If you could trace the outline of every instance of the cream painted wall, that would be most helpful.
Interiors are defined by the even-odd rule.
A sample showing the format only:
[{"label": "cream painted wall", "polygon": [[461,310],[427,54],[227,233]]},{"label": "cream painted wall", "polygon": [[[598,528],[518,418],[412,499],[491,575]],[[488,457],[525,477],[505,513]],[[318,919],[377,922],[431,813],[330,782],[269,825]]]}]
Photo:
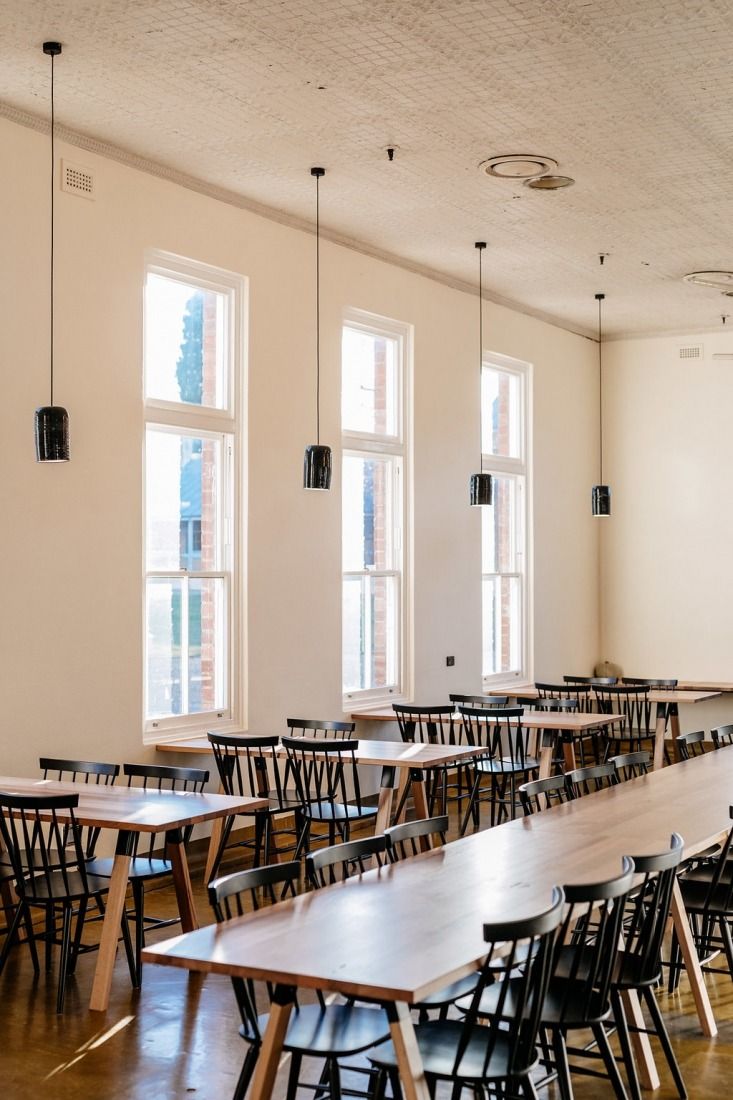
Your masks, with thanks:
[{"label": "cream painted wall", "polygon": [[[141,741],[141,314],[144,253],[153,247],[242,273],[250,280],[249,381],[248,649],[249,729],[279,732],[288,713],[337,717],[340,713],[340,505],[338,472],[331,494],[306,494],[301,487],[302,451],[313,435],[313,237],[63,144],[58,152],[94,170],[96,202],[57,192],[57,401],[69,407],[72,432],[72,462],[47,468],[33,461],[32,410],[48,398],[48,138],[0,120],[0,147],[7,170],[0,178],[0,358],[3,374],[2,480],[4,594],[0,649],[3,680],[2,769],[7,773],[34,773],[40,753],[121,760],[150,758]],[[414,549],[415,699],[432,702],[450,691],[474,691],[480,686],[480,526],[478,512],[467,507],[468,477],[474,469],[478,430],[475,297],[326,242],[322,250],[322,437],[336,448],[339,442],[339,354],[341,314],[350,305],[415,325],[414,420]],[[598,530],[588,512],[595,453],[596,353],[592,342],[488,303],[485,312],[485,347],[534,364],[534,671],[547,677],[591,666],[598,654]],[[328,220],[328,188],[338,188],[338,168],[329,175],[321,207]],[[449,652],[456,656],[455,669],[444,667]]]},{"label": "cream painted wall", "polygon": [[[602,644],[604,656],[620,663],[627,675],[733,680],[733,572],[731,565],[733,510],[730,506],[730,472],[733,467],[731,412],[733,405],[733,362],[712,360],[712,353],[733,352],[733,334],[720,330],[709,334],[610,342],[604,349],[605,436],[607,444],[607,478],[612,488],[612,517],[602,525]],[[690,708],[680,716],[688,729],[733,719],[733,706],[728,698],[715,708]],[[704,360],[680,360],[679,347],[703,344]]]}]

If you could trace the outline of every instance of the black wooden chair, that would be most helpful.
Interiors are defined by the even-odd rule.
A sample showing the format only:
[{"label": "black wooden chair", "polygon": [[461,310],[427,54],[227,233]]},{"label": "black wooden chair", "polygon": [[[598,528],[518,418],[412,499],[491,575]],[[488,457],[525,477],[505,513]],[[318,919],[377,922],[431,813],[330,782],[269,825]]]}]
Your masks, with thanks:
[{"label": "black wooden chair", "polygon": [[[522,782],[526,782],[539,767],[538,759],[530,755],[530,738],[534,733],[522,725],[523,708],[510,708],[487,710],[481,708],[459,707],[468,743],[485,748],[485,754],[473,760],[468,766],[473,778],[468,807],[461,825],[461,835],[465,834],[470,817],[476,831],[479,827],[481,802],[489,801],[492,827],[505,817],[515,818],[518,804],[517,787]],[[489,783],[488,789],[482,791],[482,783],[487,779]]]},{"label": "black wooden chair", "polygon": [[519,796],[525,815],[529,815],[540,812],[553,806],[567,802],[571,799],[565,780],[565,774],[560,774],[522,784],[518,790]]},{"label": "black wooden chair", "polygon": [[[450,703],[433,706],[419,706],[411,704],[393,704],[393,709],[403,742],[439,745],[454,745],[462,743],[463,724],[455,719],[456,707]],[[434,815],[438,802],[442,813],[447,813],[448,790],[448,768],[432,769],[426,778],[428,814]],[[456,773],[456,780],[451,786],[460,807],[465,796],[464,767],[453,768]],[[399,819],[409,788],[406,786],[394,816]]]},{"label": "black wooden chair", "polygon": [[611,686],[618,683],[618,678],[614,676],[605,677],[587,676],[563,675],[563,683],[575,685],[589,685],[593,687],[598,686]]},{"label": "black wooden chair", "polygon": [[634,684],[603,686],[593,686],[599,712],[606,714],[622,714],[625,718],[624,726],[607,727],[603,732],[604,750],[604,760],[623,751],[641,751],[647,749],[653,756],[656,736],[656,720],[653,705],[648,699],[650,688],[646,682],[638,685]]},{"label": "black wooden chair", "polygon": [[678,735],[675,739],[675,743],[680,760],[686,760],[700,756],[705,754],[705,748],[704,743],[705,735],[705,731],[701,730]]},{"label": "black wooden chair", "polygon": [[358,839],[334,845],[307,853],[305,861],[305,870],[306,880],[312,889],[320,889],[387,863],[387,841],[385,835],[381,834],[376,836]]},{"label": "black wooden chair", "polygon": [[[141,954],[145,944],[145,930],[150,927],[165,927],[179,923],[180,917],[161,918],[144,914],[145,883],[172,875],[172,866],[164,851],[160,853],[161,837],[159,833],[134,833],[129,873],[129,879],[132,890],[133,906],[127,915],[133,919],[135,958],[133,986],[139,988],[142,981],[142,965]],[[203,769],[136,764],[124,764],[123,769],[128,786],[153,791],[190,791],[201,793],[209,779],[209,771]],[[88,872],[101,878],[112,877],[113,859],[96,857],[88,863]],[[194,827],[189,825],[183,832],[183,842],[188,843]]]},{"label": "black wooden chair", "polygon": [[353,737],[356,726],[355,722],[338,721],[314,719],[287,718],[288,736],[297,737],[295,736],[310,737],[321,740],[330,738],[346,740]]},{"label": "black wooden chair", "polygon": [[468,695],[452,693],[448,695],[450,701],[454,706],[464,705],[462,706],[484,707],[490,709],[494,709],[507,705],[509,701],[509,697],[505,695]]},{"label": "black wooden chair", "polygon": [[[366,1051],[389,1037],[389,1022],[384,1011],[379,1008],[352,1003],[326,1004],[319,990],[317,1004],[296,1005],[292,1011],[282,1049],[291,1055],[287,1096],[291,1100],[296,1095],[304,1056],[322,1059],[324,1064],[319,1084],[311,1086],[319,1098],[329,1092],[331,1100],[339,1100],[342,1094],[339,1059]],[[260,909],[263,898],[273,901],[296,893],[300,874],[300,863],[294,861],[240,871],[209,883],[209,899],[218,923],[244,914],[249,909]],[[231,978],[241,1019],[240,1034],[247,1045],[247,1051],[234,1094],[234,1100],[244,1100],[262,1045],[262,1037],[268,1021],[268,1014],[258,1014],[255,983],[250,979]],[[266,994],[271,995],[272,989],[268,985]]]},{"label": "black wooden chair", "polygon": [[[23,921],[35,972],[40,972],[31,910],[38,908],[45,910],[45,932],[40,938],[45,939],[45,969],[51,970],[51,947],[56,941],[56,920],[61,919],[59,974],[56,1009],[62,1013],[67,977],[74,973],[79,952],[87,906],[92,899],[103,909],[103,898],[108,889],[108,881],[89,874],[82,832],[73,812],[78,805],[78,794],[20,796],[0,792],[0,836],[12,864],[18,903],[0,957],[0,974],[20,926]],[[126,919],[123,914],[123,932],[130,965],[132,949]],[[72,940],[73,916],[77,919]]]},{"label": "black wooden chair", "polygon": [[[120,771],[120,764],[92,761],[83,761],[59,758],[40,757],[39,766],[43,773],[43,778],[59,781],[74,782],[103,786],[114,786]],[[83,846],[87,860],[93,858],[100,833],[99,828],[83,827],[82,832]]]},{"label": "black wooden chair", "polygon": [[[487,945],[486,959],[478,973],[474,991],[465,1001],[465,1014],[462,1020],[441,1019],[420,1023],[414,1029],[431,1096],[435,1096],[438,1082],[452,1082],[452,1096],[459,1097],[466,1088],[476,1095],[537,1097],[530,1073],[537,1063],[536,1042],[542,1009],[545,1003],[557,929],[562,919],[563,893],[557,888],[553,891],[551,905],[546,911],[526,919],[484,924],[484,939]],[[369,1055],[370,1062],[379,1070],[374,1100],[383,1100],[388,1077],[395,1097],[401,1097],[396,1052],[390,1042]],[[483,1011],[483,997],[491,992],[492,1004],[490,1012]]]},{"label": "black wooden chair", "polygon": [[[252,852],[254,866],[269,862],[276,853],[280,855],[294,850],[301,832],[300,805],[294,779],[285,760],[275,753],[280,741],[278,736],[234,736],[209,733],[208,736],[219,776],[221,789],[228,795],[263,798],[269,800],[267,808],[246,816],[254,818],[254,836],[236,842],[232,847],[241,847]],[[230,816],[225,821],[210,877],[215,878],[224,853],[228,845],[235,818]],[[279,838],[286,838],[287,843],[278,846]]]},{"label": "black wooden chair", "polygon": [[711,737],[714,749],[717,750],[733,745],[733,724],[727,724],[715,728],[711,730]]},{"label": "black wooden chair", "polygon": [[358,740],[318,740],[301,737],[284,737],[282,741],[295,786],[302,825],[295,850],[295,859],[310,846],[312,826],[325,826],[329,846],[335,843],[337,833],[343,842],[349,841],[351,823],[376,818],[377,807],[367,803],[362,795],[356,758]]},{"label": "black wooden chair", "polygon": [[610,761],[604,764],[575,769],[565,774],[565,780],[566,788],[571,799],[576,799],[615,785],[619,782],[615,767]]},{"label": "black wooden chair", "polygon": [[622,754],[609,758],[608,763],[614,766],[618,781],[622,782],[639,777],[648,773],[651,765],[651,757],[649,751],[640,751]]},{"label": "black wooden chair", "polygon": [[446,843],[446,836],[449,826],[449,819],[447,815],[406,822],[387,829],[384,834],[387,844],[387,853],[389,862],[394,863],[416,855],[430,847],[440,847]]}]

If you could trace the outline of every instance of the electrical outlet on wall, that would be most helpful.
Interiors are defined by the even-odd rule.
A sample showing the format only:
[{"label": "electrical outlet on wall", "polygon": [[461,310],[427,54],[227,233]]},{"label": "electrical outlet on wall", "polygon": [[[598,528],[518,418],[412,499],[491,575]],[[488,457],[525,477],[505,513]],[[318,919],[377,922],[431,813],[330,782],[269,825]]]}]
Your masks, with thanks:
[{"label": "electrical outlet on wall", "polygon": [[448,656],[446,656],[446,666],[451,667],[455,666],[455,657],[452,655]]}]

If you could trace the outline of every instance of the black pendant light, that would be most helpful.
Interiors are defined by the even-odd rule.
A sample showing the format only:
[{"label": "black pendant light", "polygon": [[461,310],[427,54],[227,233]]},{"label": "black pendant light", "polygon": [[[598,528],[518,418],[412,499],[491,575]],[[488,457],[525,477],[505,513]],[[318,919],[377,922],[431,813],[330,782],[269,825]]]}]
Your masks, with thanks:
[{"label": "black pendant light", "polygon": [[62,51],[62,43],[51,41],[43,43],[43,53],[51,57],[51,196],[50,305],[50,404],[35,409],[35,441],[37,462],[61,462],[68,461],[70,456],[69,441],[69,418],[65,408],[54,405],[53,379],[54,365],[54,212],[55,166],[54,60]]},{"label": "black pendant light", "polygon": [[479,381],[480,417],[480,445],[479,449],[480,459],[479,466],[480,472],[471,475],[470,482],[470,505],[475,506],[486,506],[492,504],[493,494],[492,476],[481,470],[483,455],[483,402],[482,391],[483,369],[483,323],[482,300],[482,253],[486,246],[486,242],[481,241],[475,243],[475,247],[478,251],[479,259]]},{"label": "black pendant light", "polygon": [[592,489],[592,513],[594,517],[601,518],[611,516],[611,495],[610,488],[607,484],[603,484],[603,425],[602,402],[603,379],[602,372],[602,303],[605,298],[605,294],[596,292],[595,297],[598,303],[598,343],[599,365],[599,430],[600,484],[594,485]]},{"label": "black pendant light", "polygon": [[325,174],[325,169],[321,167],[313,167],[310,174],[316,179],[316,363],[317,373],[316,398],[317,442],[306,447],[304,458],[303,488],[314,490],[330,490],[332,470],[332,458],[331,447],[320,444],[320,228],[319,205],[319,181]]}]

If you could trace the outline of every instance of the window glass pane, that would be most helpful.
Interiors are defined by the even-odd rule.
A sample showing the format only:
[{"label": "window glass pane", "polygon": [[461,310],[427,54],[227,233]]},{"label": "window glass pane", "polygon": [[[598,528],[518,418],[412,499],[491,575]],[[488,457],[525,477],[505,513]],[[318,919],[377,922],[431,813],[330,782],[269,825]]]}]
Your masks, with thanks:
[{"label": "window glass pane", "polygon": [[182,587],[179,579],[156,579],[147,581],[147,643],[146,712],[149,717],[166,717],[183,713],[183,686],[181,680],[181,632]]},{"label": "window glass pane", "polygon": [[522,458],[521,441],[521,381],[519,376],[512,372],[484,366],[482,372],[481,396],[482,402],[482,450],[484,454],[515,458]]},{"label": "window glass pane", "polygon": [[148,570],[215,570],[219,568],[220,552],[219,494],[221,482],[221,440],[150,428],[146,432],[146,549]]},{"label": "window glass pane", "polygon": [[518,484],[515,478],[492,474],[493,492],[493,505],[482,508],[482,539],[483,573],[518,572],[520,567],[517,558],[518,517]]},{"label": "window glass pane", "polygon": [[397,576],[381,577],[344,577],[343,600],[343,670],[345,692],[393,687],[397,684],[398,624],[399,590]]},{"label": "window glass pane", "polygon": [[343,458],[342,489],[343,570],[347,572],[367,569],[388,570],[394,568],[394,459],[387,456],[360,456],[345,454]]},{"label": "window glass pane", "polygon": [[342,355],[342,430],[394,437],[399,435],[398,371],[399,355],[399,339],[366,332],[345,326],[343,330]]},{"label": "window glass pane", "polygon": [[188,713],[198,713],[221,709],[224,703],[224,670],[222,666],[225,650],[225,584],[222,578],[192,579],[188,583]]},{"label": "window glass pane", "polygon": [[500,673],[519,672],[521,668],[521,590],[519,577],[492,577],[483,579],[483,674],[488,676]]},{"label": "window glass pane", "polygon": [[145,389],[147,398],[215,408],[227,408],[226,386],[228,350],[226,344],[228,297],[225,293],[203,289],[176,279],[148,273],[145,290]]}]

